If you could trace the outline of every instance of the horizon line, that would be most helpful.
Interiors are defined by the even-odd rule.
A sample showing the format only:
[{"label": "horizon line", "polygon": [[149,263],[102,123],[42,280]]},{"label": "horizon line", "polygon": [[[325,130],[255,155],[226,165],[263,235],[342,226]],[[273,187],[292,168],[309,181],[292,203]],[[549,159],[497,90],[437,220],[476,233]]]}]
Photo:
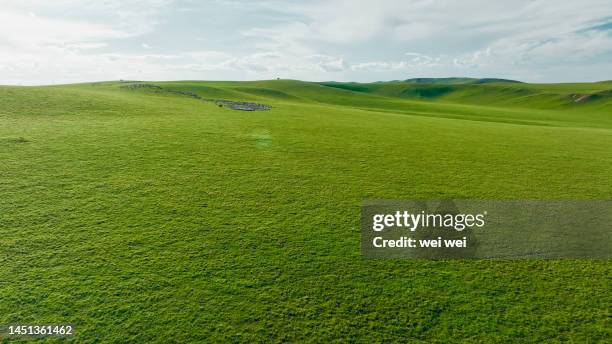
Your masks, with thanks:
[{"label": "horizon line", "polygon": [[[366,84],[381,83],[404,82],[422,79],[439,80],[450,79],[488,80],[499,80],[500,83],[516,83],[540,85],[545,84],[588,84],[612,82],[612,79],[606,79],[595,81],[573,81],[551,82],[529,82],[520,80],[494,77],[466,77],[451,76],[447,77],[418,77],[403,79],[382,80],[372,81],[349,81],[327,80],[311,81],[289,78],[261,79],[244,80],[210,79],[171,79],[157,80],[135,79],[96,80],[88,81],[50,83],[40,84],[6,84],[0,83],[0,87],[35,87],[58,86],[85,84],[119,82],[238,82],[252,82],[275,81],[296,81],[308,83],[327,83],[325,82]],[[496,83],[494,81],[488,83]]]}]

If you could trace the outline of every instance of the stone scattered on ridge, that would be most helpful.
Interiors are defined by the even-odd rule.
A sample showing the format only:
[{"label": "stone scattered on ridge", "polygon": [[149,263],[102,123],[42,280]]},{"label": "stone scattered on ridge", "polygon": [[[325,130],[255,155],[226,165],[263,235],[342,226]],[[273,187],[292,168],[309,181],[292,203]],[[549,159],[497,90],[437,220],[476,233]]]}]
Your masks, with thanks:
[{"label": "stone scattered on ridge", "polygon": [[234,101],[222,99],[205,98],[195,93],[187,91],[183,91],[168,89],[162,87],[158,85],[152,84],[139,83],[122,86],[120,87],[131,90],[142,88],[150,89],[156,92],[163,92],[177,94],[186,96],[205,101],[213,102],[220,106],[226,106],[234,110],[249,111],[263,111],[270,110],[271,106],[264,104],[254,102]]}]

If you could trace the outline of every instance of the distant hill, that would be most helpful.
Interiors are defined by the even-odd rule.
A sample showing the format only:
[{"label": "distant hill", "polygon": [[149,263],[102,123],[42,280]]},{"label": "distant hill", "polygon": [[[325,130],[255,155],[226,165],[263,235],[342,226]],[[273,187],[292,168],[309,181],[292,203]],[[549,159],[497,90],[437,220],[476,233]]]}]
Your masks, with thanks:
[{"label": "distant hill", "polygon": [[447,78],[413,78],[405,80],[405,82],[412,83],[435,84],[473,84],[496,83],[522,83],[522,82],[514,80],[498,78],[477,78],[455,77],[451,77]]},{"label": "distant hill", "polygon": [[[261,102],[265,104],[269,101],[320,103],[365,108],[384,108],[389,110],[392,104],[397,109],[423,107],[429,110],[437,106],[470,105],[505,108],[520,108],[599,112],[611,113],[612,109],[612,82],[536,84],[493,78],[478,79],[474,78],[420,78],[404,81],[395,81],[364,83],[350,82],[307,82],[296,80],[270,80],[239,82],[184,81],[180,82],[158,82],[147,88],[136,89],[131,91],[155,93],[155,85],[173,94],[194,96],[204,99]],[[125,88],[127,83],[118,83],[117,87]]]},{"label": "distant hill", "polygon": [[598,108],[607,111],[612,104],[612,83],[608,81],[588,83],[531,84],[513,80],[494,78],[415,78],[402,81],[396,81],[369,83],[354,83],[330,82],[318,83],[325,86],[343,90],[386,97],[443,102],[495,106],[552,109],[566,108],[571,109],[587,105],[593,109]]}]

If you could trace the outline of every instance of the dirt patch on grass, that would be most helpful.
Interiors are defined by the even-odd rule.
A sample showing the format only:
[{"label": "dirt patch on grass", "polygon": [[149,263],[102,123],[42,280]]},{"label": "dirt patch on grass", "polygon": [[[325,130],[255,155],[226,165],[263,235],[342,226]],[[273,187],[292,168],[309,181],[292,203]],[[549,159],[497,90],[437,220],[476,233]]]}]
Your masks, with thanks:
[{"label": "dirt patch on grass", "polygon": [[574,102],[579,103],[585,102],[589,100],[592,96],[592,94],[572,94],[571,97],[572,98]]},{"label": "dirt patch on grass", "polygon": [[571,94],[570,97],[575,103],[583,103],[590,102],[601,99],[609,99],[612,95],[612,90],[605,90],[601,91],[589,94]]}]

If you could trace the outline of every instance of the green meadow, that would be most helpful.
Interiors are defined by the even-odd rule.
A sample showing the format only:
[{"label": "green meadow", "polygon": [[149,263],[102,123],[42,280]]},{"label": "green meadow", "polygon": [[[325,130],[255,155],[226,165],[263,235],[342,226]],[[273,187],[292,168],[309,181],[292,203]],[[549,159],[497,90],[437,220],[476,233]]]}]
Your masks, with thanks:
[{"label": "green meadow", "polygon": [[[370,83],[306,82],[287,80],[244,82],[148,82],[161,88],[128,86],[142,83],[124,81],[37,87],[0,86],[0,324],[74,324],[76,333],[66,341],[91,343],[254,342],[466,342],[470,343],[549,342],[610,342],[611,272],[610,260],[372,260],[360,256],[360,207],[364,199],[612,199],[612,83],[528,84],[500,80],[444,79]],[[270,111],[239,111],[187,95],[205,98],[257,102],[273,106]]]}]

